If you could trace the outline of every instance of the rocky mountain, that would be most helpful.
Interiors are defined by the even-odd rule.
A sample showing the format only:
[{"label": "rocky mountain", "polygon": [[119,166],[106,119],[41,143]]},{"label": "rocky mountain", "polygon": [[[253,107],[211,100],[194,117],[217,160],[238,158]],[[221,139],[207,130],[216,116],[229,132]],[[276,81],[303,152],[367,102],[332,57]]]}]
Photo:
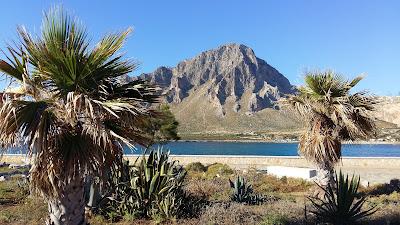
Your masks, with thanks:
[{"label": "rocky mountain", "polygon": [[161,67],[151,73],[141,75],[141,78],[147,79],[161,87],[165,97],[165,102],[169,104],[180,124],[180,132],[199,133],[216,133],[249,132],[289,129],[296,128],[298,124],[292,116],[278,110],[277,100],[288,94],[293,94],[295,90],[294,86],[290,84],[289,80],[265,61],[257,57],[252,49],[244,45],[238,44],[227,44],[212,50],[203,52],[195,57],[181,62],[173,68]]},{"label": "rocky mountain", "polygon": [[400,96],[380,96],[382,97],[377,97],[377,99],[379,103],[374,114],[375,117],[380,120],[386,122],[391,123],[397,126],[400,126]]}]

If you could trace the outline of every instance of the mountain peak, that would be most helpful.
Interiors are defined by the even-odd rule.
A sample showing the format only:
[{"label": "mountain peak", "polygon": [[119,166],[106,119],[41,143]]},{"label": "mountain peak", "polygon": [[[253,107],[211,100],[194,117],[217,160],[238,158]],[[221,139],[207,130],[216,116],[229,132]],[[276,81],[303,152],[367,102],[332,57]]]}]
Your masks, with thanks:
[{"label": "mountain peak", "polygon": [[[257,58],[255,55],[254,50],[249,47],[243,44],[233,43],[228,43],[230,44],[225,44],[218,47],[217,48],[205,51],[193,58],[194,59],[208,57],[222,62],[231,61],[242,62],[240,61],[246,60],[250,63],[257,63]],[[186,60],[183,62],[189,61],[191,60]]]},{"label": "mountain peak", "polygon": [[253,53],[254,55],[254,51],[249,47],[243,44],[235,43],[227,43],[229,44],[224,44],[215,49],[209,51],[215,51],[215,50],[219,51],[232,50],[238,50],[243,52],[247,52],[248,51]]},{"label": "mountain peak", "polygon": [[239,112],[238,111],[253,113],[268,108],[272,108],[276,107],[276,101],[284,95],[293,93],[294,89],[287,79],[274,68],[269,65],[263,60],[256,57],[252,49],[242,44],[232,43],[223,45],[217,48],[203,52],[191,59],[185,60],[181,62],[174,68],[161,67],[152,73],[148,74],[143,74],[142,77],[162,87],[166,95],[166,102],[173,104],[179,104],[184,101],[189,101],[195,95],[199,95],[203,96],[202,100],[207,101],[216,109],[216,114],[223,117],[227,111]]}]

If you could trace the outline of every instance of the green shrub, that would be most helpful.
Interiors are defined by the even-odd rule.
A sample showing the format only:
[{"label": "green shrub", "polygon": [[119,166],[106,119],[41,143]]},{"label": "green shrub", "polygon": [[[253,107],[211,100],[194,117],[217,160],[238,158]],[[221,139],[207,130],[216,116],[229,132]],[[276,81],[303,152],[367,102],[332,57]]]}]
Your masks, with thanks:
[{"label": "green shrub", "polygon": [[373,208],[366,210],[362,210],[363,206],[366,201],[366,196],[359,198],[361,199],[356,199],[360,181],[360,177],[356,178],[354,175],[350,181],[348,175],[346,175],[346,179],[340,170],[339,176],[336,176],[334,185],[330,184],[326,187],[319,187],[324,190],[325,194],[324,198],[310,197],[309,199],[314,207],[314,211],[310,211],[316,216],[318,222],[326,223],[330,223],[334,225],[352,225],[357,223],[361,219],[372,214],[377,211]]},{"label": "green shrub", "polygon": [[120,218],[124,217],[139,218],[175,218],[178,214],[184,200],[185,194],[183,190],[183,183],[186,173],[183,168],[177,164],[177,161],[173,161],[169,159],[169,153],[159,149],[157,151],[151,150],[148,156],[144,155],[138,158],[134,165],[129,165],[129,163],[124,163],[121,168],[115,169],[111,174],[110,181],[113,192],[108,199],[110,200],[104,209],[105,215],[112,215],[115,219],[115,212]]},{"label": "green shrub", "polygon": [[246,174],[245,176],[248,181],[252,183],[253,189],[259,193],[268,194],[274,192],[286,193],[301,192],[306,192],[312,187],[313,183],[301,179],[284,177],[278,178],[272,175],[260,173],[256,173],[252,172],[253,173]]},{"label": "green shrub", "polygon": [[247,185],[244,179],[244,178],[238,176],[237,179],[232,182],[229,178],[229,181],[230,185],[233,190],[233,192],[231,196],[231,200],[240,203],[245,203],[253,205],[256,204],[260,204],[264,202],[264,197],[260,195],[254,195],[253,192],[251,185]]},{"label": "green shrub", "polygon": [[202,163],[198,162],[194,162],[192,163],[188,163],[190,164],[186,165],[185,169],[189,172],[206,172],[207,170],[206,165],[205,167]]},{"label": "green shrub", "polygon": [[263,220],[260,225],[285,225],[289,223],[289,221],[287,217],[281,214],[267,214],[263,219]]},{"label": "green shrub", "polygon": [[228,166],[228,165],[220,163],[215,163],[208,166],[207,171],[206,173],[208,177],[217,177],[231,175],[235,172]]}]

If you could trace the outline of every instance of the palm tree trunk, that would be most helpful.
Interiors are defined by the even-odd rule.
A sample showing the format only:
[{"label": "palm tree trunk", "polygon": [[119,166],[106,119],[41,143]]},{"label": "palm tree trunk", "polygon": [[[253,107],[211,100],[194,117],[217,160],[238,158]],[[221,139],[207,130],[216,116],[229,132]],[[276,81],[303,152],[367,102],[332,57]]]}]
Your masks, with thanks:
[{"label": "palm tree trunk", "polygon": [[317,172],[316,183],[323,187],[329,186],[327,185],[329,184],[333,184],[334,182],[334,173],[333,169],[321,168],[317,168]]},{"label": "palm tree trunk", "polygon": [[70,181],[70,183],[65,186],[64,190],[61,194],[59,198],[55,198],[55,197],[48,199],[49,215],[47,225],[86,225],[85,214],[84,187],[83,178],[75,178]]},{"label": "palm tree trunk", "polygon": [[324,190],[321,188],[326,188],[329,184],[333,185],[334,183],[334,171],[332,168],[320,167],[320,165],[317,169],[317,175],[314,180],[320,187],[316,187],[316,189],[314,193],[314,197],[315,196],[323,197],[325,194]]}]

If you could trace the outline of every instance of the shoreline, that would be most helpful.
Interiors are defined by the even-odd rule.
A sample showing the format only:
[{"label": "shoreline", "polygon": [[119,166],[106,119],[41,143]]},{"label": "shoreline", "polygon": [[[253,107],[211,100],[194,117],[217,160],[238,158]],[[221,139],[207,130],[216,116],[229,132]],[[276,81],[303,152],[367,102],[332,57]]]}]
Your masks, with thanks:
[{"label": "shoreline", "polygon": [[[216,155],[218,154],[213,155],[209,155],[183,154],[170,154],[171,157],[178,158],[184,158],[188,157],[193,158],[216,158],[214,159],[223,158],[258,158],[263,159],[261,158],[270,159],[293,159],[304,160],[306,159],[302,156],[296,155],[298,156],[272,155]],[[342,156],[341,158],[342,160],[351,159],[391,159],[400,160],[400,156]],[[29,158],[26,154],[14,153],[6,153],[8,154],[4,154],[0,155],[0,162],[2,162],[2,157],[18,157]],[[141,154],[123,154],[124,157],[140,157],[143,155]],[[400,164],[399,167],[400,169]]]},{"label": "shoreline", "polygon": [[[183,140],[171,141],[172,143],[175,142],[217,142],[238,143],[263,143],[284,144],[286,143],[291,144],[295,144],[299,142],[300,141],[284,140],[279,140],[275,141],[267,140],[262,140],[242,139],[225,139],[221,140],[217,139],[187,139]],[[386,144],[391,145],[399,145],[400,141],[393,142],[379,141],[356,141],[350,142],[346,141],[341,144],[347,145],[345,144],[374,145]]]}]

